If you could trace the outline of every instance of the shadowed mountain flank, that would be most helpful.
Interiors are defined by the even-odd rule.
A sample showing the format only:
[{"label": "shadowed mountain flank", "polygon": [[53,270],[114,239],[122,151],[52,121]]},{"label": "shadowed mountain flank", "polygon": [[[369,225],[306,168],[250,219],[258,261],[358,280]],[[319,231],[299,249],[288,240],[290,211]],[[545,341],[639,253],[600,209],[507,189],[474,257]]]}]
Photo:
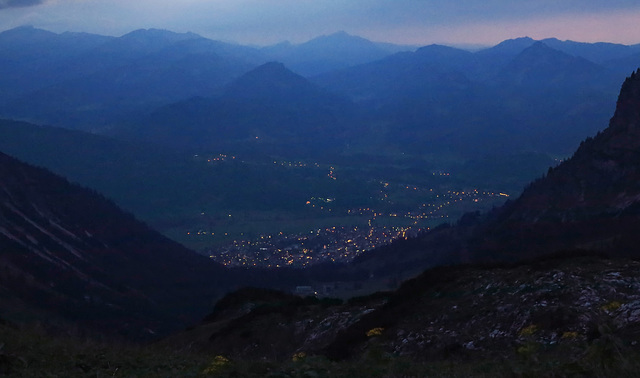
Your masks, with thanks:
[{"label": "shadowed mountain flank", "polygon": [[97,193],[73,184],[45,170],[24,164],[4,154],[0,154],[0,261],[2,268],[0,282],[8,296],[34,310],[50,312],[63,319],[77,321],[103,331],[109,330],[133,337],[151,336],[181,327],[198,318],[220,292],[220,286],[230,284],[229,278],[222,267],[155,232]]}]

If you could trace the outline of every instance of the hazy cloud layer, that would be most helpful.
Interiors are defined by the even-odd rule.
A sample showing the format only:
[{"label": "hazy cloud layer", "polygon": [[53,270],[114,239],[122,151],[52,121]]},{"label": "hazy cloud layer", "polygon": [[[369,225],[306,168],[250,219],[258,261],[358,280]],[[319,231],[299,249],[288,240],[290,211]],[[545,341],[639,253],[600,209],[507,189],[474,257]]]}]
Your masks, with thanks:
[{"label": "hazy cloud layer", "polygon": [[28,7],[38,5],[43,3],[47,0],[0,0],[0,9],[13,8],[24,7]]},{"label": "hazy cloud layer", "polygon": [[[302,42],[319,35],[332,33],[341,30],[373,39],[401,43],[422,44],[455,42],[490,43],[517,36],[550,37],[591,41],[597,40],[630,43],[640,43],[640,30],[631,20],[640,18],[640,0],[359,0],[97,0],[0,0],[0,8],[16,8],[0,13],[0,31],[26,24],[58,32],[70,30],[113,35],[121,35],[138,28],[163,28],[182,32],[191,31],[211,38],[244,43],[267,44],[283,41]],[[46,4],[39,7],[29,5]]]}]

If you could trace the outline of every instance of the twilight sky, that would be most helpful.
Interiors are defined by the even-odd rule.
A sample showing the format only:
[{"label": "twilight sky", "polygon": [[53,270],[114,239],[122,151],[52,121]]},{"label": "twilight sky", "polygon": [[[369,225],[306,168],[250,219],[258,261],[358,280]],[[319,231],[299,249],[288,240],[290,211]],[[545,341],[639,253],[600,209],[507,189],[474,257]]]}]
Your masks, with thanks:
[{"label": "twilight sky", "polygon": [[71,31],[86,32],[118,36],[139,28],[160,28],[180,32],[191,31],[213,39],[249,44],[266,45],[286,40],[299,43],[323,34],[329,34],[341,30],[373,40],[418,45],[435,43],[450,44],[476,44],[493,45],[505,39],[523,36],[539,39],[550,37],[589,42],[603,41],[630,44],[640,43],[640,1],[636,0],[0,0],[0,31],[23,25],[31,25],[56,32]]}]

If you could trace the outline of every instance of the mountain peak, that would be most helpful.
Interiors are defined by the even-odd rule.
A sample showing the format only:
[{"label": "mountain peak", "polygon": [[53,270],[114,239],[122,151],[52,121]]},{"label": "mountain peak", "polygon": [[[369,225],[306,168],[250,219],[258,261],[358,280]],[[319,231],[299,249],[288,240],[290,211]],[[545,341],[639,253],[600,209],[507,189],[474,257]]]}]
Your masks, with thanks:
[{"label": "mountain peak", "polygon": [[282,62],[272,61],[261,65],[248,72],[235,81],[235,83],[250,83],[255,84],[258,82],[270,82],[274,85],[277,81],[281,85],[285,83],[300,85],[303,83],[308,83],[306,79],[288,69]]},{"label": "mountain peak", "polygon": [[554,49],[550,47],[545,43],[541,41],[533,41],[531,45],[524,49],[521,54],[538,54],[542,52],[551,53],[553,52],[558,53],[563,53],[558,50]]},{"label": "mountain peak", "polygon": [[521,52],[525,49],[531,46],[536,41],[529,37],[521,37],[514,39],[510,39],[503,41],[495,46],[479,51],[479,55],[483,56],[494,56],[499,55],[514,56]]},{"label": "mountain peak", "polygon": [[149,29],[138,29],[121,36],[120,39],[147,43],[154,42],[176,42],[189,39],[202,38],[198,35],[193,33],[178,33],[163,29],[156,29],[153,28]]},{"label": "mountain peak", "polygon": [[[534,41],[531,45],[525,48],[517,55],[515,59],[534,61],[539,60],[544,60],[551,59],[556,60],[560,59],[564,60],[571,59],[578,59],[561,51],[551,47],[544,42],[540,41]],[[551,62],[548,63],[552,64]]]},{"label": "mountain peak", "polygon": [[[516,201],[502,208],[488,229],[486,240],[495,239],[485,245],[500,246],[501,251],[510,255],[518,253],[520,259],[550,253],[558,250],[589,249],[618,255],[631,254],[639,255],[637,230],[640,225],[638,219],[640,212],[640,136],[640,69],[626,79],[621,89],[615,113],[607,128],[596,136],[583,142],[572,157],[558,166],[549,170],[547,175],[531,184]],[[485,256],[496,256],[496,251],[485,253]]]},{"label": "mountain peak", "polygon": [[32,25],[22,25],[2,32],[1,34],[19,32],[32,31],[37,29]]},{"label": "mountain peak", "polygon": [[[553,37],[551,38],[546,38],[540,41],[546,43],[560,43],[564,41],[562,41],[557,38]],[[568,40],[567,40],[564,42],[573,42]]]},{"label": "mountain peak", "polygon": [[379,50],[379,47],[373,42],[362,37],[351,35],[344,31],[339,31],[329,35],[323,35],[310,40],[298,46],[304,50],[314,51],[312,49],[326,49],[340,55],[348,54],[352,54],[352,49]]},{"label": "mountain peak", "polygon": [[505,66],[500,75],[500,79],[521,85],[530,86],[530,88],[543,88],[551,83],[560,83],[565,82],[582,83],[587,81],[600,74],[603,68],[598,65],[583,58],[570,55],[564,52],[555,49],[540,41],[536,41],[512,58],[510,62]]},{"label": "mountain peak", "polygon": [[323,35],[315,38],[305,43],[312,43],[322,41],[330,41],[334,42],[339,41],[360,41],[360,42],[364,41],[371,42],[364,38],[357,36],[352,35],[344,31],[340,31],[327,35]]},{"label": "mountain peak", "polygon": [[[640,147],[640,69],[632,73],[622,84],[614,115],[611,119],[608,127],[596,136],[583,142],[572,158],[555,169],[547,180],[552,180],[561,176],[569,176],[573,179],[583,176],[579,185],[584,189],[582,197],[583,206],[591,205],[584,197],[585,191],[592,192],[599,190],[610,192],[608,196],[601,193],[591,196],[595,200],[601,201],[608,197],[614,196],[619,199],[631,195],[640,195],[640,189],[636,184],[640,176],[640,164],[637,164],[636,154]],[[602,185],[605,180],[611,183],[616,182],[616,186]],[[624,193],[612,193],[614,187],[623,190]],[[601,181],[594,181],[597,176]],[[567,183],[567,177],[562,179]],[[614,206],[619,207],[620,203]]]},{"label": "mountain peak", "polygon": [[275,97],[283,97],[295,96],[294,94],[302,91],[306,92],[315,87],[303,77],[298,75],[286,68],[284,64],[279,62],[268,62],[248,72],[230,84],[225,91],[225,96],[231,98],[240,98],[244,99],[255,98],[260,98],[267,99]]},{"label": "mountain peak", "polygon": [[260,73],[266,73],[271,74],[278,73],[282,74],[292,72],[287,69],[283,63],[275,61],[271,61],[263,64],[257,67],[249,72]]},{"label": "mountain peak", "polygon": [[632,127],[636,128],[640,128],[640,68],[629,76],[622,85],[618,99],[614,116],[611,121],[610,128],[617,130],[627,130]]},{"label": "mountain peak", "polygon": [[519,49],[523,49],[532,45],[537,41],[527,36],[523,37],[520,37],[512,39],[508,39],[501,42],[497,45],[493,48],[508,49],[516,48]]},{"label": "mountain peak", "polygon": [[157,36],[176,35],[181,33],[176,33],[165,29],[151,28],[146,29],[144,28],[140,28],[142,29],[137,29],[123,35],[123,37],[131,37],[143,35],[155,35]]},{"label": "mountain peak", "polygon": [[422,55],[428,54],[431,55],[442,56],[459,55],[470,56],[471,54],[470,52],[453,47],[443,45],[435,44],[431,44],[420,48],[415,51],[415,54]]},{"label": "mountain peak", "polygon": [[21,26],[1,32],[0,35],[4,38],[23,38],[29,41],[37,40],[45,38],[51,38],[57,36],[57,34],[46,30],[40,29],[30,25],[24,25],[26,26]]},{"label": "mountain peak", "polygon": [[342,37],[340,38],[349,37],[355,37],[351,35],[350,34],[343,30],[339,31],[338,31],[327,36],[330,37]]}]

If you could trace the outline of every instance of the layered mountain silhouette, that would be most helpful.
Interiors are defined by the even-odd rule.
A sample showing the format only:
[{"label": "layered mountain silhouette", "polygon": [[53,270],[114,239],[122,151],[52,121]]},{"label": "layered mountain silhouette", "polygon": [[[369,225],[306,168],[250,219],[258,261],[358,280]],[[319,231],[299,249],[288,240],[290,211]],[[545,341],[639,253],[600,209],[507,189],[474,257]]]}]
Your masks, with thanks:
[{"label": "layered mountain silhouette", "polygon": [[[386,144],[414,153],[424,150],[461,154],[469,156],[491,152],[512,153],[516,151],[543,151],[556,154],[569,154],[572,147],[587,135],[592,135],[606,122],[613,107],[618,83],[625,77],[611,66],[604,66],[550,47],[541,41],[537,42],[529,38],[506,41],[492,48],[473,53],[448,47],[434,45],[421,48],[414,52],[399,53],[378,61],[313,77],[314,82],[328,89],[347,96],[360,105],[373,112],[373,118],[385,135]],[[628,54],[633,54],[634,49],[626,45]]]},{"label": "layered mountain silhouette", "polygon": [[222,95],[211,99],[196,98],[164,107],[156,111],[146,120],[134,125],[128,125],[116,131],[116,135],[174,147],[207,149],[238,144],[249,150],[259,146],[264,149],[297,151],[325,149],[337,149],[343,145],[347,126],[353,128],[355,109],[349,101],[320,88],[289,70],[281,63],[271,62],[257,67],[225,86]]},{"label": "layered mountain silhouette", "polygon": [[[21,27],[0,33],[0,66],[2,89],[0,89],[0,101],[5,102],[19,97],[28,93],[69,79],[78,74],[71,68],[69,63],[113,39],[112,37],[81,33],[69,33],[58,34],[31,27]],[[84,72],[91,72],[100,66],[90,65],[82,68]]]},{"label": "layered mountain silhouette", "polygon": [[[92,191],[73,184],[45,170],[24,164],[4,154],[0,154],[0,259],[2,266],[0,284],[5,294],[0,304],[8,317],[28,318],[34,314],[48,313],[51,321],[71,321],[106,332],[114,332],[130,337],[150,337],[173,330],[193,321],[207,311],[211,301],[234,282],[222,267],[162,236],[120,209],[110,201]],[[16,308],[25,308],[30,315],[21,314]]]},{"label": "layered mountain silhouette", "polygon": [[501,82],[517,86],[525,86],[529,88],[540,86],[548,87],[553,86],[563,87],[569,84],[580,83],[606,74],[604,68],[581,57],[575,57],[561,52],[550,47],[543,42],[535,42],[517,55],[513,60],[508,63],[498,77]]},{"label": "layered mountain silhouette", "polygon": [[321,36],[301,44],[296,45],[286,42],[260,49],[271,59],[282,62],[295,72],[305,76],[311,76],[381,59],[396,52],[414,50],[410,47],[374,42],[342,31],[329,35]]},{"label": "layered mountain silhouette", "polygon": [[[253,49],[209,40],[191,33],[175,33],[162,30],[151,29],[134,31],[118,38],[91,38],[93,44],[82,50],[74,45],[76,39],[50,33],[50,39],[73,51],[66,56],[63,48],[54,59],[44,62],[40,58],[31,66],[7,68],[15,78],[29,77],[32,72],[38,72],[37,77],[43,77],[42,82],[35,81],[26,94],[22,86],[25,79],[17,80],[11,88],[17,88],[5,101],[4,113],[11,116],[38,122],[85,130],[94,130],[120,120],[136,116],[142,112],[148,112],[159,106],[195,96],[212,94],[233,79],[264,61],[261,55]],[[24,32],[20,30],[0,34],[0,45],[13,34]],[[35,44],[32,48],[35,52],[41,49],[41,44]]]},{"label": "layered mountain silhouette", "polygon": [[577,57],[581,57],[595,63],[601,64],[623,58],[638,52],[640,45],[636,44],[630,46],[604,42],[594,43],[589,43],[577,42],[568,40],[562,41],[555,38],[547,38],[540,41],[550,47],[555,49]]},{"label": "layered mountain silhouette", "polygon": [[[445,46],[426,46],[415,51],[399,51],[407,48],[376,43],[344,33],[323,36],[299,45],[283,44],[260,49],[215,41],[190,33],[176,33],[160,30],[138,30],[117,38],[75,33],[56,34],[32,28],[19,28],[0,33],[0,73],[4,73],[0,93],[0,112],[4,117],[63,127],[104,132],[146,122],[151,114],[162,114],[172,107],[177,118],[181,108],[211,108],[223,131],[216,139],[223,144],[247,134],[246,130],[289,128],[295,123],[299,125],[295,138],[281,145],[278,150],[295,148],[301,135],[310,127],[303,139],[317,138],[322,149],[335,144],[335,140],[321,140],[316,122],[307,118],[324,116],[322,123],[336,124],[327,134],[333,135],[336,129],[347,131],[347,144],[354,150],[372,153],[399,151],[418,155],[427,153],[450,154],[457,158],[476,158],[488,153],[512,154],[524,151],[567,156],[576,143],[597,131],[606,121],[614,106],[618,83],[637,65],[638,45],[589,44],[551,39],[536,41],[530,38],[518,38],[474,53]],[[331,106],[320,114],[298,102],[292,102],[285,111],[263,104],[227,103],[229,114],[214,110],[221,105],[199,100],[224,97],[225,86],[268,61],[279,61],[294,72],[311,75],[314,83],[357,104],[357,118],[353,118],[354,110]],[[197,147],[189,137],[177,135],[176,141],[190,148]],[[195,114],[196,123],[210,119],[211,115]],[[245,92],[260,91],[260,83],[256,87],[244,86]],[[187,135],[200,128],[195,126],[191,132],[185,119]]]},{"label": "layered mountain silhouette", "polygon": [[[341,33],[293,46],[285,51],[270,48],[260,49],[211,40],[192,33],[178,33],[155,29],[136,30],[120,37],[113,37],[76,33],[57,34],[31,27],[22,27],[0,33],[0,50],[4,54],[0,61],[0,72],[5,72],[0,98],[3,115],[34,122],[92,131],[104,128],[124,119],[136,118],[160,106],[198,96],[211,96],[219,94],[224,85],[261,64],[274,60],[284,61],[295,65],[299,72],[314,72],[320,69],[329,70],[377,59],[397,51],[403,47],[375,43]],[[329,56],[338,56],[329,62]]]},{"label": "layered mountain silhouette", "polygon": [[459,72],[473,60],[473,54],[466,51],[445,46],[431,45],[419,49],[414,52],[401,52],[377,61],[313,77],[313,81],[336,92],[345,94],[357,101],[362,102],[388,100],[394,100],[396,96],[410,97],[412,90],[430,91],[430,84],[439,80],[443,81],[445,75],[454,72]]}]

